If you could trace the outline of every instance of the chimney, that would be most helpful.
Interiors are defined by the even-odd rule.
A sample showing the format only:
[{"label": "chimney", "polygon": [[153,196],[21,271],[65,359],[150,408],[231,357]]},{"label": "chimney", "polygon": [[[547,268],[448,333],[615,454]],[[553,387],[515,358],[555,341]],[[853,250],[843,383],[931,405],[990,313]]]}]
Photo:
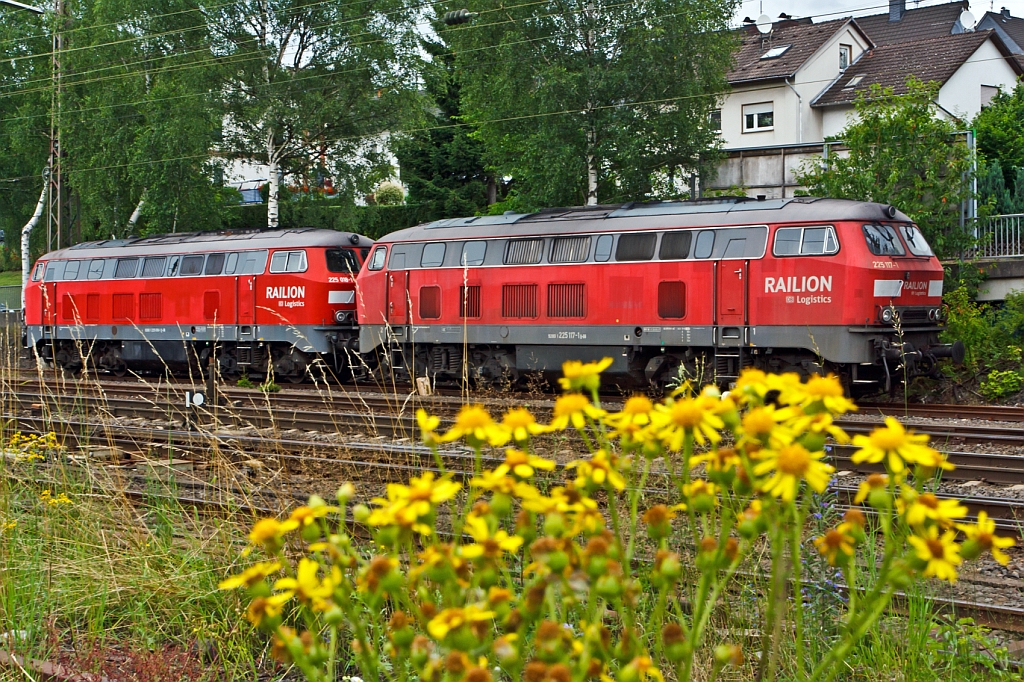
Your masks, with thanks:
[{"label": "chimney", "polygon": [[905,4],[905,0],[889,0],[889,22],[895,22],[901,20],[906,10]]},{"label": "chimney", "polygon": [[1001,15],[1004,19],[1008,19],[1012,18],[1011,15],[1009,8],[1003,7],[1001,9]]}]

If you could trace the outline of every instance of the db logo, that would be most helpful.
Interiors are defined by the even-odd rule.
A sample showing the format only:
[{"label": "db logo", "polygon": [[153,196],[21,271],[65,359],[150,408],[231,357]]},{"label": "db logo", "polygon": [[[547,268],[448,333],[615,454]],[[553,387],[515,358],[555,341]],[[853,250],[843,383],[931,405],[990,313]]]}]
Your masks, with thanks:
[{"label": "db logo", "polygon": [[785,297],[786,303],[792,303],[795,301],[795,297],[793,296],[787,296]]}]

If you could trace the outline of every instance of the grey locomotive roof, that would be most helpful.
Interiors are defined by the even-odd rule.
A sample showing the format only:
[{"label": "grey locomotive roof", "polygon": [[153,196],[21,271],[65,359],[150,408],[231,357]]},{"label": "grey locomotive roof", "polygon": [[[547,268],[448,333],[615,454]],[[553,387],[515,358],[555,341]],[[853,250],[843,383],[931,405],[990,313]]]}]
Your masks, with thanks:
[{"label": "grey locomotive roof", "polygon": [[[368,238],[350,233],[318,228],[297,228],[293,229],[199,232],[158,235],[112,240],[85,242],[47,254],[45,258],[88,259],[93,258],[177,254],[197,252],[250,250],[255,249],[345,246],[371,246],[374,242]],[[355,245],[350,239],[353,235],[359,238]]]},{"label": "grey locomotive roof", "polygon": [[380,243],[414,241],[611,232],[619,232],[632,230],[788,223],[824,223],[838,221],[910,221],[909,217],[898,211],[890,218],[885,204],[808,197],[762,200],[738,198],[659,202],[553,209],[531,214],[509,214],[440,220],[391,233],[381,238]]}]

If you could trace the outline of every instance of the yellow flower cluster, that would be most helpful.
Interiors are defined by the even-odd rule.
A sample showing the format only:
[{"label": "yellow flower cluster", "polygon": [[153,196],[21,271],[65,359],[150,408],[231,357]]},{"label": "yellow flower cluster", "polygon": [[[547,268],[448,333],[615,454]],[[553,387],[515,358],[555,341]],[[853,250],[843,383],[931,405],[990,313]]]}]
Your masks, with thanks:
[{"label": "yellow flower cluster", "polygon": [[[496,668],[502,678],[534,682],[583,680],[641,682],[691,678],[693,660],[707,633],[710,616],[727,582],[762,541],[785,548],[790,575],[799,570],[804,523],[815,494],[825,493],[835,469],[826,461],[827,441],[852,442],[835,420],[855,408],[835,376],[774,375],[747,369],[728,394],[711,385],[697,391],[687,383],[660,402],[639,395],[628,398],[620,410],[610,412],[599,403],[600,373],[612,363],[565,363],[560,394],[546,423],[524,408],[513,408],[497,419],[482,405],[464,406],[449,430],[439,433],[440,419],[421,410],[416,414],[424,442],[433,447],[462,440],[476,452],[474,473],[461,479],[439,468],[387,486],[383,495],[358,504],[352,485],[339,489],[337,508],[316,497],[284,519],[261,519],[249,533],[250,549],[261,547],[269,557],[220,583],[222,588],[249,591],[248,620],[273,635],[274,654],[297,664],[309,679],[335,679],[333,665],[341,631],[352,636],[347,645],[365,679],[382,679],[385,670],[408,670],[426,682],[492,682]],[[856,462],[882,463],[887,472],[867,478],[854,500],[873,507],[887,546],[879,575],[890,584],[918,575],[954,581],[959,563],[989,550],[1001,562],[1013,540],[996,537],[994,522],[981,514],[975,524],[963,524],[967,509],[924,490],[923,480],[951,466],[920,437],[893,420],[870,434],[853,438]],[[812,544],[825,560],[849,573],[854,588],[857,550],[867,544],[868,518],[857,505]],[[566,430],[587,448],[587,455],[561,466],[537,453],[538,437]],[[714,669],[745,664],[740,647],[722,642],[713,650]],[[639,507],[652,474],[663,477],[666,500]],[[502,448],[505,455],[490,468],[482,467],[484,447]],[[304,631],[285,625],[288,608],[303,613]],[[307,545],[296,562],[284,548],[301,540]],[[358,545],[353,526],[369,531],[373,543]],[[871,603],[859,617],[875,617],[884,610]],[[762,631],[789,631],[764,621]],[[691,612],[668,607],[686,600]],[[658,604],[653,612],[641,612],[643,604]],[[640,553],[644,530],[651,543]],[[769,607],[765,618],[782,617]]]},{"label": "yellow flower cluster", "polygon": [[64,493],[60,493],[55,496],[52,494],[50,490],[46,489],[41,492],[39,500],[49,507],[56,507],[69,506],[73,504],[72,500]]},{"label": "yellow flower cluster", "polygon": [[19,431],[11,435],[3,449],[14,454],[16,462],[31,462],[45,459],[46,455],[60,449],[56,434],[52,431],[42,435],[24,434]]}]

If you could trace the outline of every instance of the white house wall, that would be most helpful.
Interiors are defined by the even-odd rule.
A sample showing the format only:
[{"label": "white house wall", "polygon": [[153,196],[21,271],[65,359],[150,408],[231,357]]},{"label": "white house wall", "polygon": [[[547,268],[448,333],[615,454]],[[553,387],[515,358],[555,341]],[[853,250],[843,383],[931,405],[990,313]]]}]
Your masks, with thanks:
[{"label": "white house wall", "polygon": [[972,120],[981,109],[982,85],[999,87],[1003,91],[1009,91],[1014,88],[1017,78],[1016,74],[992,40],[988,40],[978,48],[940,89],[937,101],[941,107],[966,121]]}]

